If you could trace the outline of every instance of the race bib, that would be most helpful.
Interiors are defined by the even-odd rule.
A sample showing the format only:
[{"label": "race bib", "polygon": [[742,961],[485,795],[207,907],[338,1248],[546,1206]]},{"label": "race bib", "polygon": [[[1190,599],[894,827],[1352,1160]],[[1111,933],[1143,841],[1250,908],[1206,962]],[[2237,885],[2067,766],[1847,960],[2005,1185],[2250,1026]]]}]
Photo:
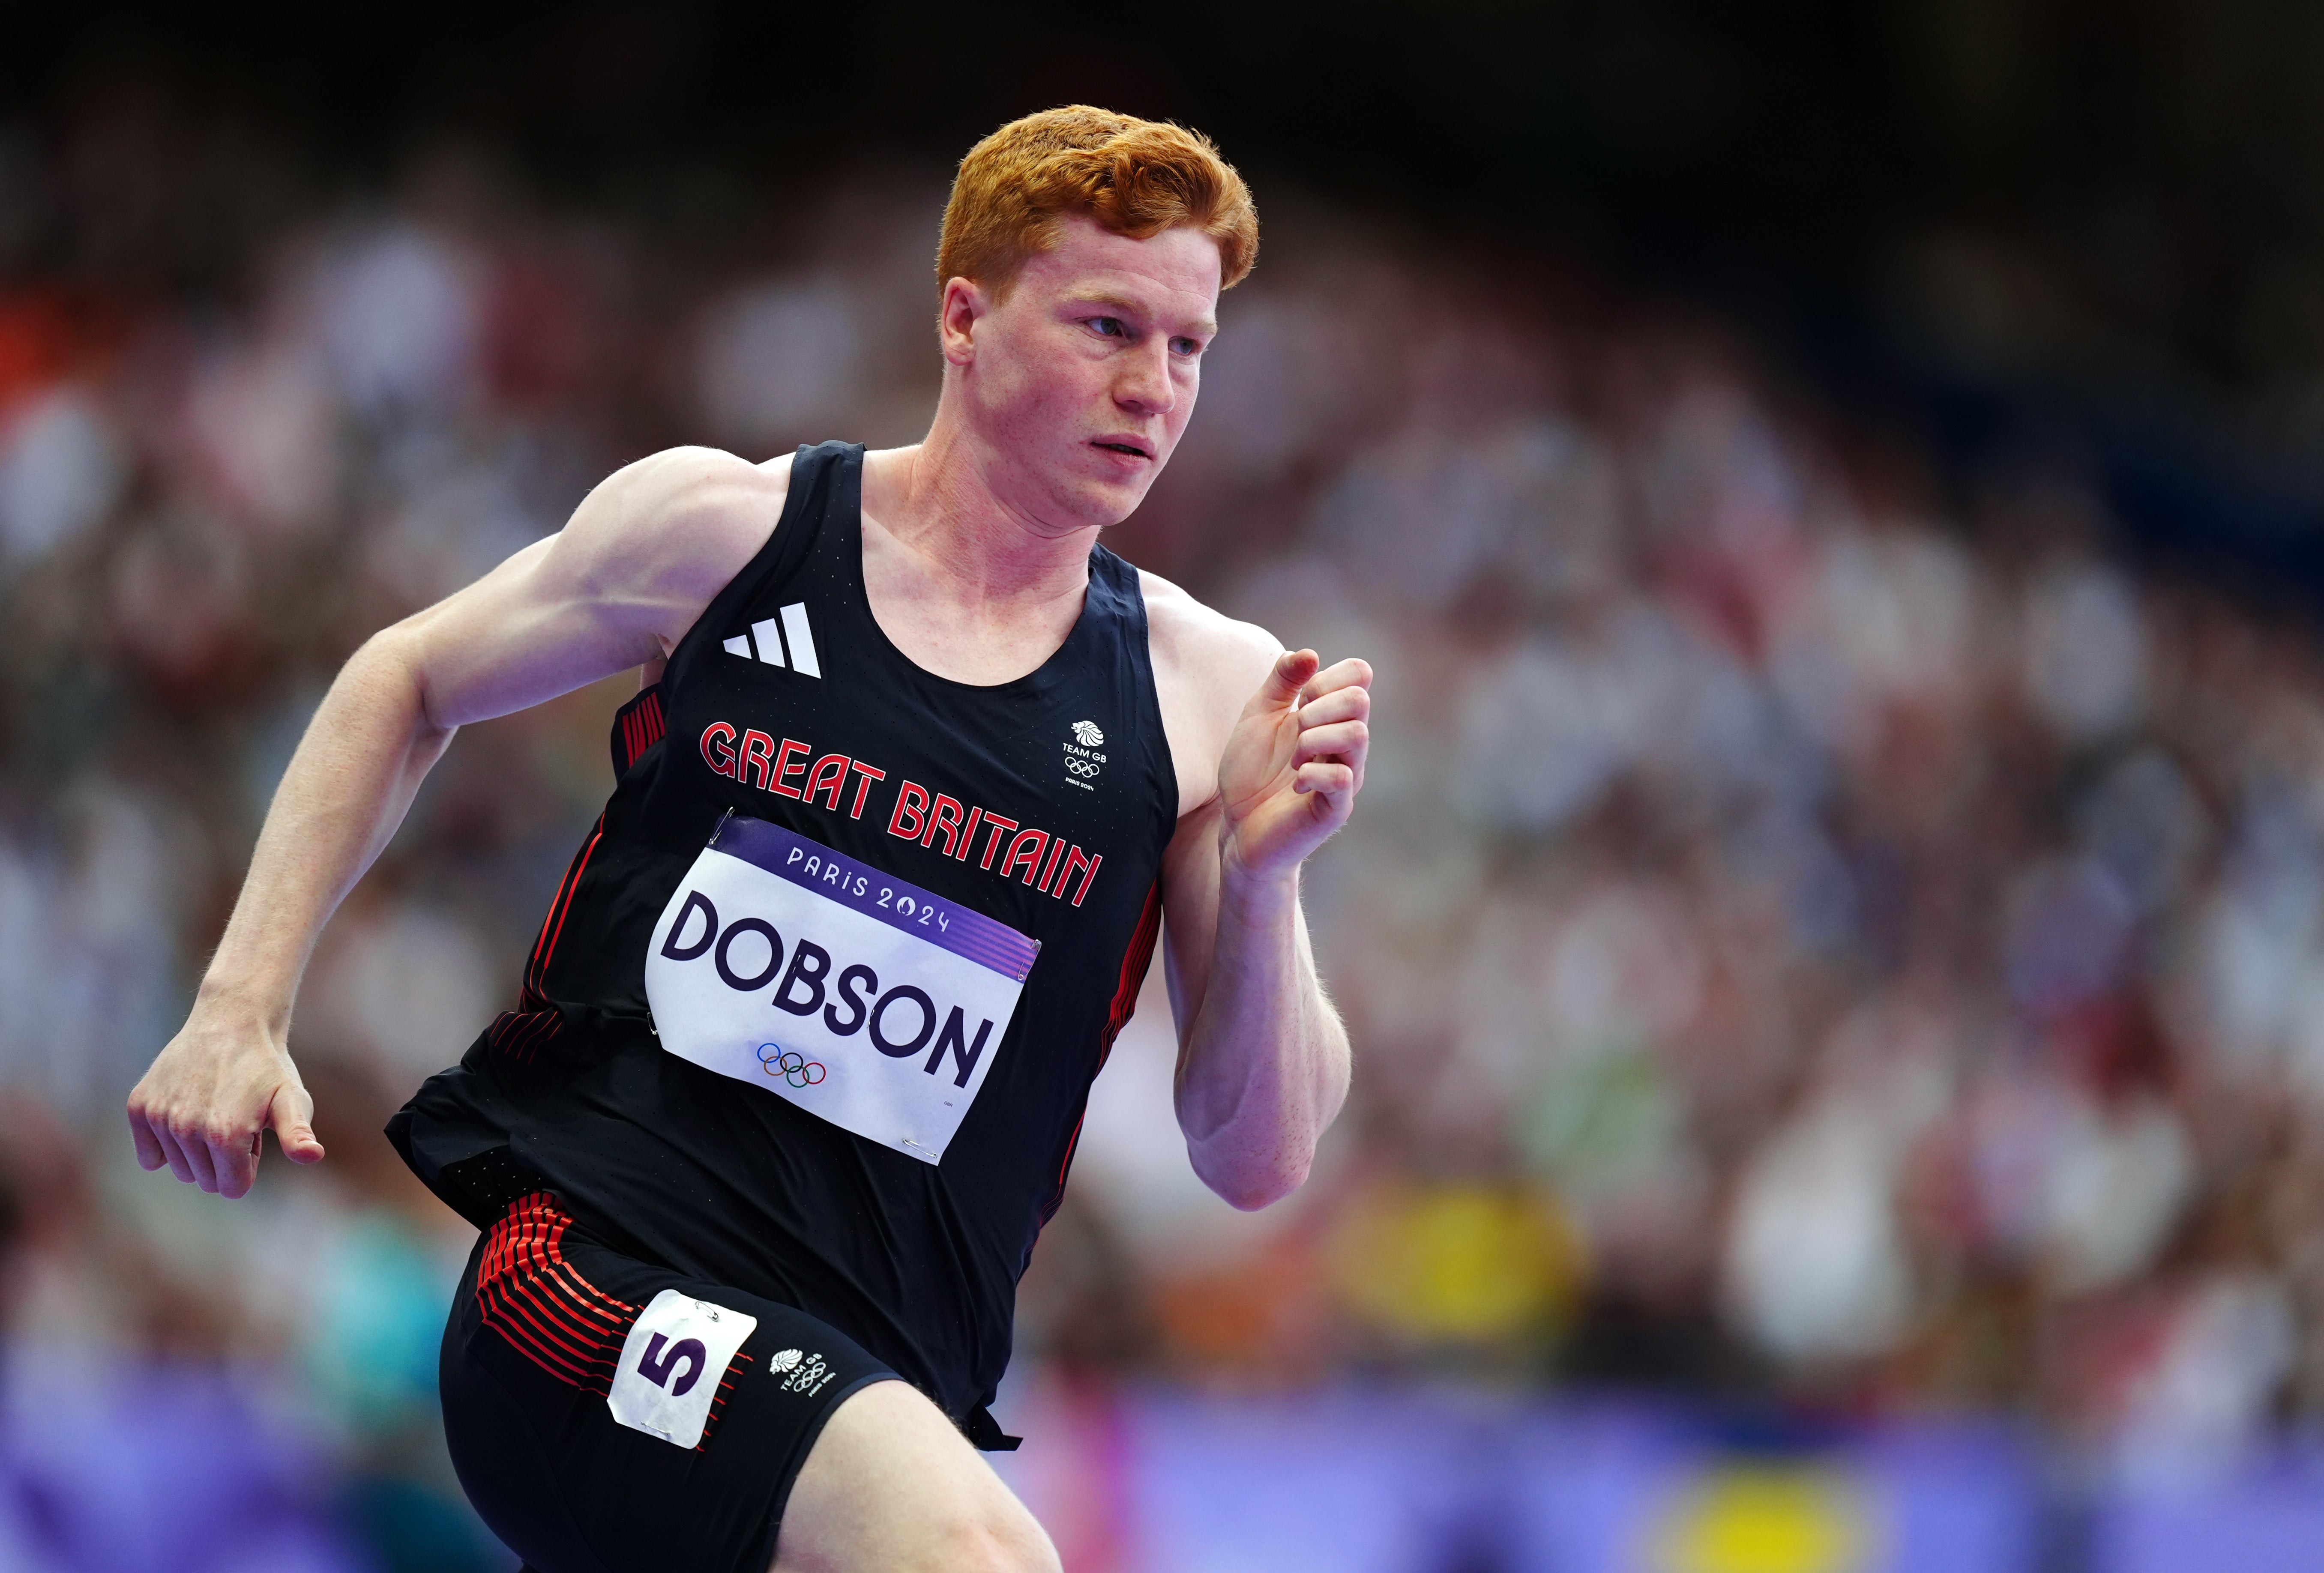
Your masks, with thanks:
[{"label": "race bib", "polygon": [[680,883],[657,922],[645,964],[645,984],[661,1047],[700,1066],[764,1089],[839,1127],[932,1164],[937,1163],[991,1072],[1039,943],[1001,923],[768,822],[730,814]]},{"label": "race bib", "polygon": [[757,1325],[755,1317],[665,1289],[641,1312],[628,1333],[608,1397],[610,1412],[618,1422],[689,1450],[698,1444],[712,1404],[730,1361]]}]

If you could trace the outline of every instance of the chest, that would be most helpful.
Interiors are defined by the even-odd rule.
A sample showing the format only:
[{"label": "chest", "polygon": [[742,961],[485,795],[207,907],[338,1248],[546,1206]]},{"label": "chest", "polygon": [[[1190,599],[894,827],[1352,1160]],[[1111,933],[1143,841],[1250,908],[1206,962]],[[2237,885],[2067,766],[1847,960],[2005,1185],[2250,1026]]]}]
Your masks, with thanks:
[{"label": "chest", "polygon": [[673,788],[709,798],[709,808],[782,825],[816,843],[1038,932],[1119,883],[1144,885],[1168,836],[1174,782],[1146,669],[1106,639],[1092,639],[1083,659],[1050,663],[1038,677],[993,689],[968,689],[916,667],[844,604],[803,593],[800,601],[745,606],[680,668],[669,698]]},{"label": "chest", "polygon": [[1082,615],[1087,590],[1086,541],[1059,542],[1046,554],[1049,559],[995,577],[971,568],[976,558],[990,556],[970,542],[950,539],[916,548],[867,516],[860,524],[861,580],[869,616],[900,655],[917,667],[954,683],[984,688],[1007,685],[1038,670],[1068,640]]},{"label": "chest", "polygon": [[[1005,685],[1039,669],[1073,635],[1089,590],[1084,579],[1073,576],[1060,591],[991,603],[943,590],[938,569],[867,520],[862,533],[862,582],[867,612],[884,640],[913,667],[959,685],[988,688]],[[1204,804],[1215,793],[1216,719],[1204,712],[1194,686],[1183,681],[1176,663],[1148,660],[1148,669],[1168,750],[1181,814]]]}]

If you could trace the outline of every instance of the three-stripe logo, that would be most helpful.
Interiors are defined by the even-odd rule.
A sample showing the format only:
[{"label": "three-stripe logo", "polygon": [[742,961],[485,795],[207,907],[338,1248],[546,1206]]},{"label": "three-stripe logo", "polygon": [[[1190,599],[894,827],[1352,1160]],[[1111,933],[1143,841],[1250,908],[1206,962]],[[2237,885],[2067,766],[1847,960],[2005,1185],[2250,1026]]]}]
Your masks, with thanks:
[{"label": "three-stripe logo", "polygon": [[753,622],[747,632],[723,640],[723,648],[731,655],[779,667],[785,666],[805,676],[820,678],[820,666],[804,603],[781,606],[778,616]]}]

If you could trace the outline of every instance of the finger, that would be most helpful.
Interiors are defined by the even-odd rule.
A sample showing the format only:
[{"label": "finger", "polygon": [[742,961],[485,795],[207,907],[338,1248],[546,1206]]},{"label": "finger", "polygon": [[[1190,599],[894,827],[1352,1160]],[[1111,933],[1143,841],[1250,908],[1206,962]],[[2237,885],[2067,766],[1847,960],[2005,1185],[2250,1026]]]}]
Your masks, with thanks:
[{"label": "finger", "polygon": [[1355,774],[1351,767],[1336,761],[1316,760],[1302,766],[1294,777],[1294,792],[1321,794],[1328,796],[1351,791],[1356,784]]},{"label": "finger", "polygon": [[238,1199],[247,1194],[254,1184],[262,1133],[253,1131],[245,1137],[210,1140],[207,1145],[219,1194],[227,1199]]},{"label": "finger", "polygon": [[278,1088],[270,1104],[267,1124],[275,1131],[283,1154],[292,1161],[304,1164],[320,1161],[326,1154],[312,1127],[313,1103],[303,1084],[290,1081]]},{"label": "finger", "polygon": [[193,1182],[206,1191],[215,1193],[218,1189],[218,1179],[211,1160],[209,1143],[199,1131],[182,1130],[172,1132],[192,1173]]},{"label": "finger", "polygon": [[1370,692],[1362,686],[1348,685],[1324,694],[1304,705],[1299,713],[1299,722],[1305,728],[1352,720],[1368,720],[1370,703]]},{"label": "finger", "polygon": [[[1366,745],[1360,743],[1351,748],[1317,755],[1314,761],[1343,766],[1348,771],[1348,790],[1360,792],[1364,782],[1366,770]],[[1342,789],[1336,786],[1330,789],[1335,791]]]},{"label": "finger", "polygon": [[1361,721],[1349,721],[1333,724],[1304,729],[1298,736],[1293,763],[1296,765],[1328,756],[1342,756],[1360,751],[1368,742],[1368,723]]},{"label": "finger", "polygon": [[197,1183],[196,1174],[174,1133],[164,1124],[156,1123],[151,1127],[174,1176],[181,1182]]},{"label": "finger", "polygon": [[138,1163],[143,1169],[150,1171],[162,1167],[168,1161],[160,1143],[146,1121],[142,1109],[133,1104],[127,1111]]},{"label": "finger", "polygon": [[1320,658],[1311,649],[1302,649],[1280,654],[1252,700],[1250,708],[1274,711],[1287,708],[1299,699],[1303,688],[1315,674],[1320,665]]},{"label": "finger", "polygon": [[1348,687],[1369,688],[1373,680],[1373,672],[1369,663],[1360,658],[1351,658],[1314,673],[1303,685],[1305,695],[1311,699],[1327,693]]}]

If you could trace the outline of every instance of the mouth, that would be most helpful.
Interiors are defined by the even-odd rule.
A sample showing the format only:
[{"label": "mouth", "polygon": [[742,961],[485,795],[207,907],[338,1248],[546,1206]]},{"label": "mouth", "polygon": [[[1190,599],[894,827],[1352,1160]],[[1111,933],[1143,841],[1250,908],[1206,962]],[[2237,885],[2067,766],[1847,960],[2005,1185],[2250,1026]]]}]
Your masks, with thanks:
[{"label": "mouth", "polygon": [[1102,439],[1093,442],[1093,446],[1127,456],[1150,460],[1154,455],[1145,448],[1133,442],[1120,439]]}]

